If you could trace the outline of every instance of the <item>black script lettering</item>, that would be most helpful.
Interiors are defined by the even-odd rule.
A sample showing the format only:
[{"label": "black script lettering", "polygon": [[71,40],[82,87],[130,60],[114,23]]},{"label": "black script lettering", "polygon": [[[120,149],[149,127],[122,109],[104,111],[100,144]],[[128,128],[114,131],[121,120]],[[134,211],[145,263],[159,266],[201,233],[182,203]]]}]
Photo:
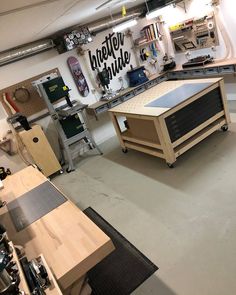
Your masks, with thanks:
[{"label": "black script lettering", "polygon": [[109,59],[108,58],[108,51],[106,47],[104,46],[102,46],[102,54],[103,54],[102,58],[105,60]]},{"label": "black script lettering", "polygon": [[118,38],[113,38],[113,44],[114,48],[116,51],[119,50],[119,44],[120,46]]},{"label": "black script lettering", "polygon": [[102,51],[97,49],[96,51],[96,55],[98,67],[102,67],[101,66],[103,62],[102,53]]},{"label": "black script lettering", "polygon": [[[122,33],[117,33],[115,36],[115,33],[112,33],[107,36],[106,36],[104,42],[103,40],[101,49],[96,49],[96,51],[94,55],[93,56],[90,50],[89,53],[90,64],[93,71],[97,68],[101,68],[102,67],[108,70],[110,81],[114,77],[130,63],[131,55],[132,54],[127,51],[123,51],[124,41],[124,34]],[[106,61],[107,61],[110,56],[113,60],[110,65],[111,66],[108,66]]]},{"label": "black script lettering", "polygon": [[104,44],[105,44],[106,48],[107,46],[108,55],[113,57],[114,59],[116,58],[112,42],[112,37],[113,37],[115,33],[112,33],[105,37],[105,41],[101,43]]},{"label": "black script lettering", "polygon": [[123,46],[124,44],[124,34],[122,33],[118,33],[119,35],[120,44]]},{"label": "black script lettering", "polygon": [[93,71],[97,69],[96,68],[98,67],[96,56],[92,55],[90,50],[89,53],[90,64]]},{"label": "black script lettering", "polygon": [[131,53],[130,53],[126,51],[124,52],[125,64],[129,64],[131,59]]},{"label": "black script lettering", "polygon": [[106,69],[107,70],[109,75],[109,79],[112,80],[113,77],[112,72],[110,66],[109,68],[105,62],[104,64],[104,69]]}]

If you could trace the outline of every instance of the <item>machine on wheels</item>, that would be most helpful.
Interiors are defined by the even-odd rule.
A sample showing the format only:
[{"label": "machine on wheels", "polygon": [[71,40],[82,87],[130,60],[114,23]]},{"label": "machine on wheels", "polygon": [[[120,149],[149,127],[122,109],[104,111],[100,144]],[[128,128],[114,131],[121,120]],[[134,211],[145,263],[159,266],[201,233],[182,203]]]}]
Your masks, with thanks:
[{"label": "machine on wheels", "polygon": [[[86,118],[84,114],[84,111],[87,105],[78,103],[77,101],[71,101],[69,95],[69,88],[65,84],[62,77],[53,77],[53,80],[49,77],[33,82],[43,99],[44,99],[50,114],[53,120],[59,136],[59,139],[62,150],[63,161],[67,164],[67,173],[75,170],[73,159],[73,154],[80,149],[80,145],[78,143],[83,141],[91,149],[96,148],[101,155],[102,153],[101,151],[94,141],[88,128],[86,122]],[[62,100],[63,99],[67,100],[65,104],[57,108],[55,108],[53,104]],[[74,145],[75,147],[72,152],[71,146]]]}]

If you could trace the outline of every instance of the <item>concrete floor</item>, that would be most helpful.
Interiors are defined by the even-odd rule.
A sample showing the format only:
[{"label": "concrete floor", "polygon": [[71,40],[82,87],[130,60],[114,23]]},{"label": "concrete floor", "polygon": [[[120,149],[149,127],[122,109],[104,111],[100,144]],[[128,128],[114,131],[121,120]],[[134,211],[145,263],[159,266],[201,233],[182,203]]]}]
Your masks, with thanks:
[{"label": "concrete floor", "polygon": [[101,156],[93,154],[80,159],[75,172],[56,177],[53,182],[82,209],[91,206],[96,210],[140,250],[159,266],[160,270],[133,293],[137,295],[236,295],[236,179],[235,175],[236,163],[236,113],[232,117],[233,122],[228,132],[217,132],[178,159],[175,169],[168,169],[163,160],[148,155],[133,151],[126,154],[122,153],[116,138],[107,141],[102,147],[105,155]]},{"label": "concrete floor", "polygon": [[[160,267],[159,271],[134,292],[134,295],[232,295],[236,294],[236,282],[235,278],[236,268],[236,179],[235,175],[236,161],[236,100],[229,103],[232,121],[229,132],[217,132],[179,158],[174,169],[168,169],[163,160],[130,150],[128,154],[122,154],[116,137],[103,144],[104,156],[98,156],[94,153],[79,159],[76,172],[59,176],[53,179],[54,183],[63,191],[82,209],[91,206],[96,210],[156,264]],[[1,152],[0,161],[2,166],[10,167],[14,173],[25,166],[18,156],[10,157]]]}]

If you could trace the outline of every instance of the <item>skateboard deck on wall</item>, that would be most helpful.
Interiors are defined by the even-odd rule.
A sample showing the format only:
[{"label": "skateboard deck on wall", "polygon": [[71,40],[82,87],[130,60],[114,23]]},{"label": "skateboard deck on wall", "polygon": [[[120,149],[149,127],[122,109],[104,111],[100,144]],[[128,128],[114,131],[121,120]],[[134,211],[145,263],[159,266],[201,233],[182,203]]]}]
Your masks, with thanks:
[{"label": "skateboard deck on wall", "polygon": [[77,58],[72,56],[67,59],[67,62],[72,74],[77,87],[81,95],[84,97],[88,96],[89,92],[89,87],[85,78],[82,71],[81,67]]}]

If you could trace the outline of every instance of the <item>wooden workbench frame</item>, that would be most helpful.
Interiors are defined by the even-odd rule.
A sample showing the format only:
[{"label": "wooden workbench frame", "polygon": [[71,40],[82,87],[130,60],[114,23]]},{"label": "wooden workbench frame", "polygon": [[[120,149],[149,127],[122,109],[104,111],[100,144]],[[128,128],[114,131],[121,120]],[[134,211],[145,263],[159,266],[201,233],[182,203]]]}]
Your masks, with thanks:
[{"label": "wooden workbench frame", "polygon": [[[115,249],[111,239],[96,225],[72,202],[61,192],[67,200],[59,206],[29,225],[21,231],[17,232],[10,216],[7,205],[2,208],[0,214],[1,222],[7,229],[8,238],[16,245],[22,245],[26,256],[30,260],[41,255],[43,255],[48,265],[55,280],[54,287],[46,292],[47,295],[59,295],[61,290],[61,294],[74,294],[79,295],[86,286],[88,285],[84,283],[87,272]],[[28,192],[45,183],[48,182],[58,190],[54,184],[48,181],[49,180],[34,167],[30,166],[8,177],[3,181],[4,187],[0,192],[0,198],[8,203],[15,200]],[[22,275],[21,287],[27,295],[29,294],[24,278]]]},{"label": "wooden workbench frame", "polygon": [[[206,89],[198,93],[175,107],[170,109],[158,116],[151,116],[118,112],[111,110],[109,113],[114,126],[123,151],[127,153],[127,149],[133,149],[139,151],[161,158],[165,159],[169,167],[172,167],[178,157],[218,129],[223,128],[227,129],[227,126],[230,122],[230,117],[227,105],[227,99],[225,93],[223,80],[221,80]],[[223,106],[223,110],[219,112],[172,143],[171,141],[165,119],[172,114],[195,101],[218,87],[220,88],[221,97]],[[140,120],[151,121],[155,127],[158,139],[158,141],[154,141],[146,140],[133,135],[129,130],[122,131],[118,119],[120,117],[125,117],[128,123],[130,118]],[[148,130],[143,130],[143,132],[148,132]]]}]

